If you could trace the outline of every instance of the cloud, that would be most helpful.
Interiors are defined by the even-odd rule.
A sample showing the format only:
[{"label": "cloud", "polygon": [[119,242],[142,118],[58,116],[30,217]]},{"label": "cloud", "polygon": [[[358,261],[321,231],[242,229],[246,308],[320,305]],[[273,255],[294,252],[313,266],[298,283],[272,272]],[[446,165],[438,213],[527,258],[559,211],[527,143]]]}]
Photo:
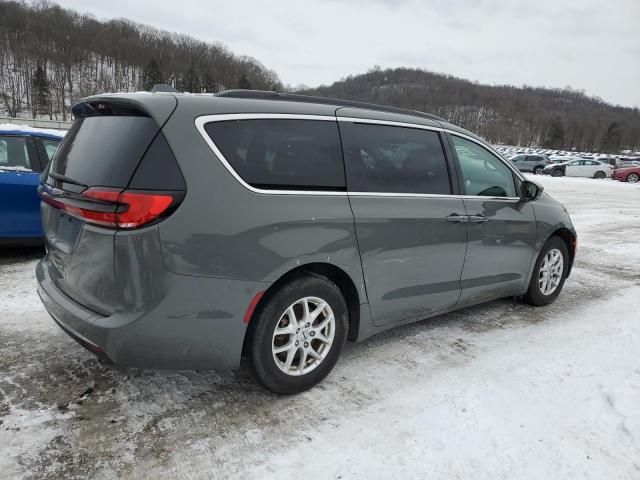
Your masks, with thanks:
[{"label": "cloud", "polygon": [[556,87],[571,86],[611,102],[629,106],[640,105],[640,37],[636,20],[640,17],[640,0],[366,0],[279,0],[269,3],[258,0],[233,1],[181,0],[179,5],[148,0],[111,0],[108,4],[95,0],[62,0],[60,4],[85,12],[91,12],[100,18],[118,16],[209,41],[221,41],[236,53],[250,55],[276,71],[285,83],[315,85],[329,83],[347,75],[361,73],[378,63],[382,68],[402,65],[424,68],[492,84],[523,84]]}]

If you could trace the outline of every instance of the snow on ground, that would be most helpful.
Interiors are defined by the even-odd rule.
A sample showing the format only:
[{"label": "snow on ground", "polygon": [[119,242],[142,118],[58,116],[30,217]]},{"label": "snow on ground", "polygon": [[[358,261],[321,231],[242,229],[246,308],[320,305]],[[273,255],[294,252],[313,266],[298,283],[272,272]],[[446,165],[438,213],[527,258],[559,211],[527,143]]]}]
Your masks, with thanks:
[{"label": "snow on ground", "polygon": [[577,264],[559,299],[551,306],[535,309],[507,298],[384,333],[357,345],[348,345],[335,371],[317,388],[294,397],[278,398],[260,389],[243,373],[192,371],[177,372],[130,370],[104,365],[65,336],[45,314],[36,296],[33,270],[39,251],[10,252],[0,259],[0,478],[9,478],[281,478],[311,478],[562,479],[573,478],[640,479],[640,186],[604,180],[535,177],[549,193],[567,205],[580,236]]}]

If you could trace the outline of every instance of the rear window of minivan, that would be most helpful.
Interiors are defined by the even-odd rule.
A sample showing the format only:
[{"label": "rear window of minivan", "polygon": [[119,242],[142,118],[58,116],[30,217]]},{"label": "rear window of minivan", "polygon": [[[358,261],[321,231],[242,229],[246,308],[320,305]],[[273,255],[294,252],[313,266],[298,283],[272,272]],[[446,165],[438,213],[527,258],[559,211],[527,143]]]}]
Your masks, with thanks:
[{"label": "rear window of minivan", "polygon": [[244,181],[255,188],[270,189],[333,190],[346,191],[346,186],[340,140],[336,122],[316,120],[270,119],[248,119],[211,122],[205,126],[205,130],[222,154],[227,162]]},{"label": "rear window of minivan", "polygon": [[122,188],[128,184],[137,165],[159,129],[155,121],[150,117],[138,116],[97,116],[77,119],[62,141],[51,162],[51,172],[62,175],[87,186],[102,186]]}]

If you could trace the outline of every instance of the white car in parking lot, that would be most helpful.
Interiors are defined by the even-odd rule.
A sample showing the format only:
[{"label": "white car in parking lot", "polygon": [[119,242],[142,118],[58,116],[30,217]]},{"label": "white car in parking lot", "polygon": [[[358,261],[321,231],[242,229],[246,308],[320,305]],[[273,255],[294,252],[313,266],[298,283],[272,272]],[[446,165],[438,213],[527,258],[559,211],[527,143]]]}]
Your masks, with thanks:
[{"label": "white car in parking lot", "polygon": [[542,173],[558,177],[563,176],[598,178],[610,178],[614,169],[614,166],[595,160],[590,160],[578,158],[573,158],[565,162],[552,164],[545,167]]}]

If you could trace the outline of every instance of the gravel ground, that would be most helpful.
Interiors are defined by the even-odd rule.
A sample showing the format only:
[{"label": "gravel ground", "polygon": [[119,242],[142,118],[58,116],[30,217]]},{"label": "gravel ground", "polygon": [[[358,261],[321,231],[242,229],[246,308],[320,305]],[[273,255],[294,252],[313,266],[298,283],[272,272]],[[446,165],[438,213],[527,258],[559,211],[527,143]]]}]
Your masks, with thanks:
[{"label": "gravel ground", "polygon": [[278,398],[260,389],[242,372],[127,370],[103,364],[65,336],[46,314],[37,298],[33,270],[41,250],[5,251],[0,258],[0,478],[186,478],[385,478],[558,478],[640,478],[640,236],[640,187],[606,180],[537,178],[553,196],[567,205],[580,236],[577,264],[559,299],[549,307],[535,309],[511,300],[502,300],[393,330],[356,345],[348,345],[337,367],[322,385],[295,397]]}]

